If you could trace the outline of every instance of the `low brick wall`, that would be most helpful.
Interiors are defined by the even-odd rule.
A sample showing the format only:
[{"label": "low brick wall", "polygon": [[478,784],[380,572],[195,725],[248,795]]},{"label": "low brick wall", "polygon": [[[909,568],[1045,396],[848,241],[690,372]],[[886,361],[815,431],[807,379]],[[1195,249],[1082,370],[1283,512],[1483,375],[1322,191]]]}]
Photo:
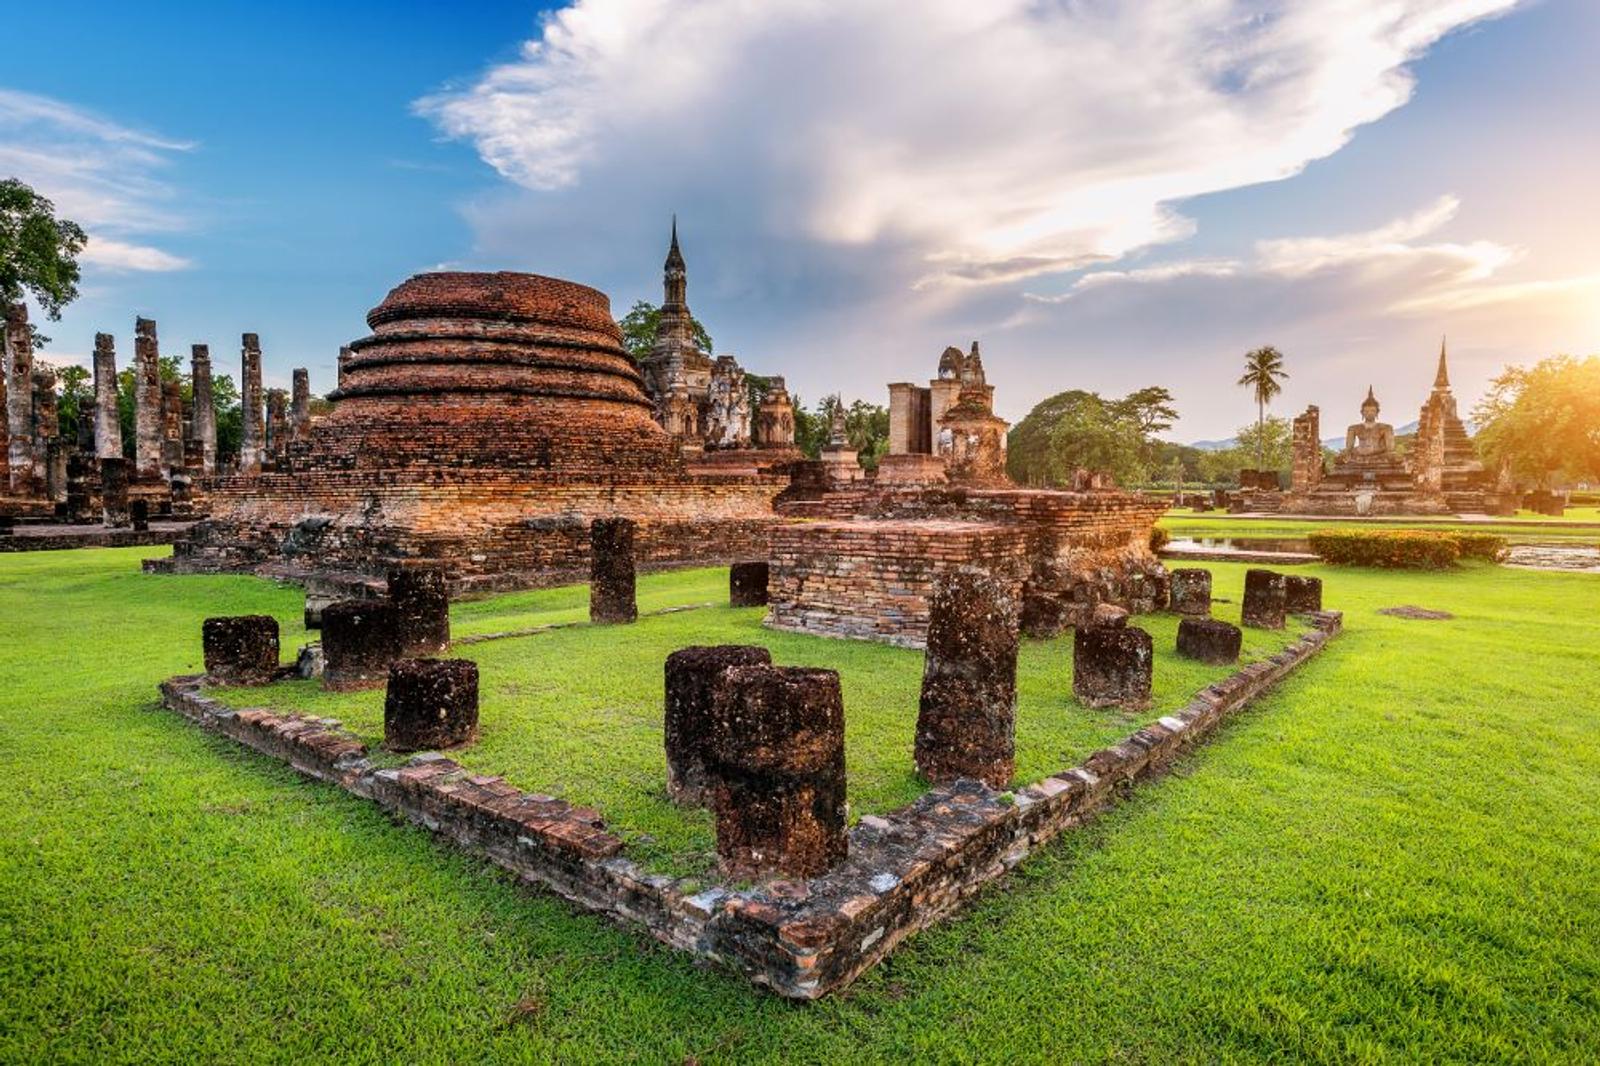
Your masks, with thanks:
[{"label": "low brick wall", "polygon": [[203,694],[199,677],[175,677],[160,686],[164,705],[203,726],[400,814],[581,906],[644,929],[659,940],[731,968],[785,997],[812,1000],[843,987],[914,932],[929,927],[1046,842],[1109,806],[1138,782],[1155,775],[1324,647],[1342,626],[1337,611],[1308,616],[1316,627],[1283,651],[1205,688],[1181,710],[1142,727],[1118,744],[1094,753],[1082,764],[1007,796],[970,780],[930,791],[911,804],[886,816],[865,816],[849,833],[849,858],[824,875],[802,882],[776,882],[753,889],[706,887],[645,871],[623,855],[623,840],[607,830],[598,812],[545,795],[523,792],[498,777],[473,774],[446,757],[429,752],[399,770],[374,768],[363,743],[332,720],[227,706]]},{"label": "low brick wall", "polygon": [[775,528],[771,535],[768,628],[830,636],[873,640],[918,649],[925,644],[933,582],[939,571],[963,565],[977,565],[1020,584],[1027,571],[1024,530],[1014,525],[946,520],[807,522]]}]

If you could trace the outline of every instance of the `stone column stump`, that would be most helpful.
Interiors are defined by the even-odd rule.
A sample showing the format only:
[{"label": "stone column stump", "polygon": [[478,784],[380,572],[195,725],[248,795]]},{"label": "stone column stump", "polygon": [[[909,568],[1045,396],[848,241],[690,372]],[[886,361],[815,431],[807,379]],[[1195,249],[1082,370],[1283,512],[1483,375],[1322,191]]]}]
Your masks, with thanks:
[{"label": "stone column stump", "polygon": [[768,602],[769,565],[767,561],[735,562],[730,569],[730,605],[736,607],[766,606]]},{"label": "stone column stump", "polygon": [[718,646],[691,646],[671,653],[665,661],[665,745],[668,772],[667,789],[673,801],[684,806],[704,806],[711,802],[712,795],[708,756],[714,699],[730,667],[771,664],[769,650],[757,646],[726,645]]},{"label": "stone column stump", "polygon": [[634,540],[636,524],[628,518],[613,517],[594,519],[590,527],[591,554],[590,621],[597,624],[626,624],[637,620],[635,582]]},{"label": "stone column stump", "polygon": [[450,642],[449,597],[446,571],[441,567],[403,567],[387,571],[388,594],[397,611],[399,652],[402,656],[413,657],[437,654],[446,650]]},{"label": "stone column stump", "polygon": [[837,672],[819,669],[769,666],[730,667],[715,695],[708,752],[711,773],[719,862],[725,877],[754,880],[772,874],[805,878],[823,873],[847,856],[846,793],[843,704]]},{"label": "stone column stump", "polygon": [[1296,575],[1285,575],[1285,611],[1290,614],[1299,614],[1322,611],[1322,582],[1320,578]]},{"label": "stone column stump", "polygon": [[1150,707],[1152,694],[1153,646],[1151,636],[1142,628],[1114,625],[1081,625],[1074,630],[1073,692],[1078,700],[1090,708],[1117,706],[1131,710],[1141,710]]},{"label": "stone column stump", "polygon": [[1284,629],[1286,612],[1286,583],[1284,575],[1268,570],[1252,569],[1247,571],[1242,612],[1242,624],[1255,628]]},{"label": "stone column stump", "polygon": [[278,621],[267,614],[205,618],[202,626],[203,648],[206,673],[214,681],[230,684],[264,684],[270,682],[279,665],[280,643]]},{"label": "stone column stump", "polygon": [[129,501],[129,512],[131,528],[139,532],[148,531],[149,527],[150,506],[148,499],[139,498]]},{"label": "stone column stump", "polygon": [[1014,772],[1014,738],[1020,603],[1015,584],[978,571],[962,569],[938,577],[930,604],[930,618],[914,750],[917,769],[934,784],[946,784],[963,777],[980,780],[998,791],[1007,787]]},{"label": "stone column stump", "polygon": [[108,527],[119,528],[128,526],[131,521],[128,496],[128,460],[118,458],[101,458],[100,463],[101,491],[103,521]]},{"label": "stone column stump", "polygon": [[478,721],[479,674],[476,663],[467,660],[424,658],[402,658],[389,665],[384,714],[384,745],[394,753],[448,748],[476,740]]},{"label": "stone column stump", "polygon": [[1180,621],[1177,637],[1177,650],[1182,656],[1213,665],[1232,664],[1238,660],[1242,645],[1242,630],[1238,627],[1218,619],[1186,617]]},{"label": "stone column stump", "polygon": [[330,604],[322,610],[322,643],[325,661],[323,685],[328,690],[345,691],[378,687],[386,682],[390,665],[399,657],[399,624],[397,608],[387,601],[346,600]]},{"label": "stone column stump", "polygon": [[1178,568],[1171,571],[1169,610],[1186,616],[1209,617],[1211,608],[1212,577],[1209,570],[1197,568]]}]

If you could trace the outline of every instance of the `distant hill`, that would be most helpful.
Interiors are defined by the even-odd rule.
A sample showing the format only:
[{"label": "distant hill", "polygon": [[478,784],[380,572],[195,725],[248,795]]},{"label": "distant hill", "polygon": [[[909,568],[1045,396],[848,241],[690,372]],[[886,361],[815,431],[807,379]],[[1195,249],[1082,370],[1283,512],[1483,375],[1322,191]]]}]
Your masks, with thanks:
[{"label": "distant hill", "polygon": [[[1222,451],[1238,446],[1237,438],[1232,437],[1225,439],[1193,441],[1189,446],[1198,450],[1208,452]],[[1341,434],[1336,436],[1325,437],[1322,442],[1325,448],[1336,450],[1344,448],[1344,436]],[[1404,425],[1395,427],[1396,437],[1414,435],[1418,428],[1418,422],[1414,420]],[[1475,432],[1475,427],[1470,423],[1466,423],[1469,434]]]}]

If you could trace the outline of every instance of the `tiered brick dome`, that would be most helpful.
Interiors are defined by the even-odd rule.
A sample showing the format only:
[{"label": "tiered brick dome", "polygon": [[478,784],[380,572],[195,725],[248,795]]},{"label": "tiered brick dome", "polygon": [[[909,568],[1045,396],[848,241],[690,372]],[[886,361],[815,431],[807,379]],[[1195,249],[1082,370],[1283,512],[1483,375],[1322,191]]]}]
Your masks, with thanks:
[{"label": "tiered brick dome", "polygon": [[631,471],[673,471],[681,467],[668,437],[653,420],[640,376],[621,346],[621,336],[604,293],[579,284],[535,274],[443,272],[416,275],[395,288],[366,318],[373,335],[354,342],[340,360],[340,381],[333,412],[319,424],[310,449],[295,457],[292,464],[366,469],[481,466],[538,471],[623,475]]}]

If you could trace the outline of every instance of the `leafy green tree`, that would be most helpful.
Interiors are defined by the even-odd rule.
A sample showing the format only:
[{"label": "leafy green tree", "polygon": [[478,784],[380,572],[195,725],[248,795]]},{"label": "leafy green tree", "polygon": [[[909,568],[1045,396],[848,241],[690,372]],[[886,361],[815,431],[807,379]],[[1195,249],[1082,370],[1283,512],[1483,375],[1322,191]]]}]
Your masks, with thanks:
[{"label": "leafy green tree", "polygon": [[1008,434],[1007,465],[1010,476],[1020,483],[1034,485],[1060,485],[1069,483],[1075,469],[1082,468],[1109,474],[1123,484],[1144,481],[1157,466],[1164,447],[1152,434],[1169,428],[1178,415],[1167,389],[1152,385],[1120,399],[1107,401],[1096,393],[1083,390],[1068,390],[1043,400]]},{"label": "leafy green tree", "polygon": [[66,440],[75,440],[84,419],[93,420],[94,399],[90,371],[77,364],[57,365],[39,359],[35,364],[55,371],[59,388],[58,413],[62,438]]},{"label": "leafy green tree", "polygon": [[[623,347],[636,362],[647,356],[655,344],[661,313],[659,307],[647,301],[641,300],[636,302],[630,310],[618,323],[623,335]],[[699,321],[691,316],[691,325],[696,343],[706,355],[713,354],[713,343],[711,335]]]},{"label": "leafy green tree", "polygon": [[[80,274],[77,258],[88,239],[82,229],[71,221],[56,218],[53,203],[17,179],[0,180],[0,305],[9,306],[31,295],[50,320],[59,320],[62,309],[77,297]],[[41,347],[49,341],[33,327],[35,347]]]},{"label": "leafy green tree", "polygon": [[[875,470],[881,457],[888,451],[889,413],[885,407],[856,399],[845,410],[846,440],[857,452],[864,469]],[[808,458],[818,458],[829,440],[833,413],[843,405],[842,399],[837,393],[824,397],[815,410],[806,408],[798,396],[791,397],[796,423],[796,444]]]},{"label": "leafy green tree", "polygon": [[1478,425],[1476,444],[1492,464],[1508,464],[1515,477],[1549,488],[1558,478],[1592,482],[1600,479],[1600,355],[1580,359],[1562,355],[1542,360],[1531,368],[1509,367],[1491,383],[1490,390],[1472,413]]},{"label": "leafy green tree", "polygon": [[[1265,408],[1282,391],[1280,381],[1289,376],[1283,368],[1284,358],[1280,351],[1269,345],[1248,352],[1245,357],[1246,370],[1237,383],[1251,389],[1258,406],[1258,427],[1263,427],[1266,421]],[[1267,469],[1265,452],[1259,452],[1257,458],[1257,469]],[[1264,430],[1257,430],[1260,441],[1265,442]]]},{"label": "leafy green tree", "polygon": [[1283,476],[1292,468],[1292,427],[1287,419],[1273,416],[1255,425],[1242,426],[1237,432],[1234,446],[1201,454],[1200,472],[1205,481],[1216,484],[1237,482],[1240,470],[1247,468],[1278,471]]}]

